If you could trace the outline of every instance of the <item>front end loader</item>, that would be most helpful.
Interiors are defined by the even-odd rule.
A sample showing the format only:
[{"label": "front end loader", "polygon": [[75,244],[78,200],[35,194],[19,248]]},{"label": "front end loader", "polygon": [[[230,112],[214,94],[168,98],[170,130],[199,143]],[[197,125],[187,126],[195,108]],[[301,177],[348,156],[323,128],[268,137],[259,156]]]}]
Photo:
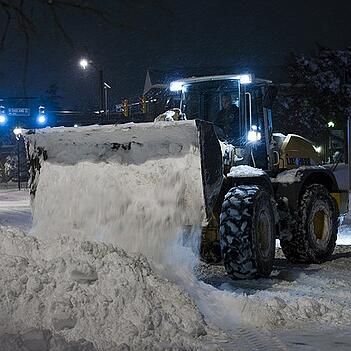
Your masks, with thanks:
[{"label": "front end loader", "polygon": [[[276,238],[280,239],[283,251],[289,261],[322,263],[330,258],[335,247],[339,216],[348,210],[348,192],[340,188],[332,172],[321,165],[318,152],[311,142],[299,136],[273,133],[271,108],[277,91],[270,81],[259,79],[250,74],[190,78],[173,82],[169,89],[180,92],[181,98],[176,120],[166,113],[166,118],[159,118],[153,123],[73,128],[57,128],[28,131],[26,137],[31,177],[31,192],[35,223],[39,226],[44,222],[37,216],[48,217],[52,228],[75,231],[78,219],[92,215],[107,198],[96,194],[96,208],[92,205],[84,212],[78,204],[79,200],[66,197],[67,211],[48,201],[36,201],[38,194],[60,193],[72,184],[81,184],[88,181],[83,172],[73,172],[86,162],[97,167],[103,163],[111,166],[114,187],[122,197],[130,197],[142,211],[157,204],[157,193],[172,187],[172,179],[183,179],[177,196],[169,198],[169,218],[179,227],[202,226],[201,259],[213,262],[222,261],[228,274],[239,279],[269,276],[273,266]],[[123,221],[134,226],[133,233],[147,231],[141,223],[146,214],[131,220],[131,212],[113,203],[114,215],[118,217],[116,233],[123,231]],[[95,218],[86,230],[92,238],[105,240],[104,231],[106,219]],[[41,179],[56,167],[64,165],[70,165],[70,177],[51,177],[49,182]],[[128,186],[132,178],[125,175],[132,169],[134,186]],[[93,196],[81,191],[81,201]],[[160,201],[160,208],[167,205]],[[52,213],[61,214],[52,218]]]}]

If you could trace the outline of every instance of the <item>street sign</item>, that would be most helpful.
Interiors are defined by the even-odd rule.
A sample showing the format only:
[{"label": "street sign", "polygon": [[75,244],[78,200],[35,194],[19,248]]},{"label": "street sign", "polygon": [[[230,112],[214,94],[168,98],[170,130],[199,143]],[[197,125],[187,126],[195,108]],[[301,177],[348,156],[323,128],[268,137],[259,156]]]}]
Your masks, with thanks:
[{"label": "street sign", "polygon": [[30,108],[8,108],[8,114],[9,116],[20,117],[29,117],[30,115]]}]

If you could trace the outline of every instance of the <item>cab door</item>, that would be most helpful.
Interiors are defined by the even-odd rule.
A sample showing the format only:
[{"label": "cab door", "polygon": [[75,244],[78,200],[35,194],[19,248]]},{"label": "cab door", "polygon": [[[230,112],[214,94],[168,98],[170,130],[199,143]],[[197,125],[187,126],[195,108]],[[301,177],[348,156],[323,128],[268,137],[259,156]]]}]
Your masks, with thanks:
[{"label": "cab door", "polygon": [[[246,149],[249,149],[250,155],[250,165],[256,168],[267,170],[269,169],[268,153],[268,149],[270,137],[267,133],[267,127],[265,122],[265,118],[263,104],[263,92],[262,87],[258,86],[244,84],[246,85],[241,85],[240,102],[241,100],[240,113],[240,121],[243,138],[243,143]],[[255,132],[258,140],[251,140],[249,133],[251,132]]]}]

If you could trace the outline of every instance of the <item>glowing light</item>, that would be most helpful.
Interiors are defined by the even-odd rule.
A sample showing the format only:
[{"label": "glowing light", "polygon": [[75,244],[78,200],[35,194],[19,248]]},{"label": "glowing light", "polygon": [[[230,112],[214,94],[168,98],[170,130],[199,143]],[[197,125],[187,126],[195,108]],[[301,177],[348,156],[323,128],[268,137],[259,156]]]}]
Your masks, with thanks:
[{"label": "glowing light", "polygon": [[172,83],[171,81],[170,87],[170,91],[174,92],[181,91],[183,88],[184,82],[180,81],[173,81]]},{"label": "glowing light", "polygon": [[46,122],[46,116],[44,114],[40,114],[42,115],[39,115],[38,119],[38,123],[42,124]]},{"label": "glowing light", "polygon": [[89,61],[87,59],[83,58],[79,61],[79,66],[80,64],[81,68],[85,70],[89,65]]},{"label": "glowing light", "polygon": [[6,116],[3,114],[1,114],[0,117],[0,124],[4,124],[6,121]]},{"label": "glowing light", "polygon": [[16,136],[17,137],[21,135],[22,133],[22,128],[18,127],[15,127],[13,130],[13,132]]},{"label": "glowing light", "polygon": [[334,128],[335,127],[335,123],[333,121],[329,121],[327,124],[328,128]]},{"label": "glowing light", "polygon": [[78,126],[78,124],[74,124],[74,128],[77,128]]},{"label": "glowing light", "polygon": [[322,147],[320,146],[313,146],[313,147],[317,153],[321,153],[322,151]]},{"label": "glowing light", "polygon": [[252,78],[250,74],[243,74],[245,75],[241,75],[239,76],[240,82],[240,84],[248,84],[252,83]]},{"label": "glowing light", "polygon": [[248,132],[247,139],[250,142],[255,142],[260,141],[262,136],[261,133],[262,132],[259,132],[257,127],[256,125],[252,125],[251,128],[252,129]]}]

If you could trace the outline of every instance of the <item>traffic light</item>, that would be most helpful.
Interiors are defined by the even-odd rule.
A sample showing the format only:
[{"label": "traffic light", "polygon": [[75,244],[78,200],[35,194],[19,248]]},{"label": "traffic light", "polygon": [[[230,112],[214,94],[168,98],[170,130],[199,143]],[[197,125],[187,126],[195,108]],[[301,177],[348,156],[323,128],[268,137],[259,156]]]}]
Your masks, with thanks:
[{"label": "traffic light", "polygon": [[143,96],[141,96],[139,102],[141,111],[144,115],[147,111],[147,105],[146,98],[143,94]]},{"label": "traffic light", "polygon": [[124,116],[124,117],[128,117],[129,115],[129,104],[127,99],[124,99],[122,102],[122,112]]},{"label": "traffic light", "polygon": [[42,125],[46,123],[47,119],[45,112],[45,107],[43,106],[39,106],[39,113],[37,118],[37,122]]}]

